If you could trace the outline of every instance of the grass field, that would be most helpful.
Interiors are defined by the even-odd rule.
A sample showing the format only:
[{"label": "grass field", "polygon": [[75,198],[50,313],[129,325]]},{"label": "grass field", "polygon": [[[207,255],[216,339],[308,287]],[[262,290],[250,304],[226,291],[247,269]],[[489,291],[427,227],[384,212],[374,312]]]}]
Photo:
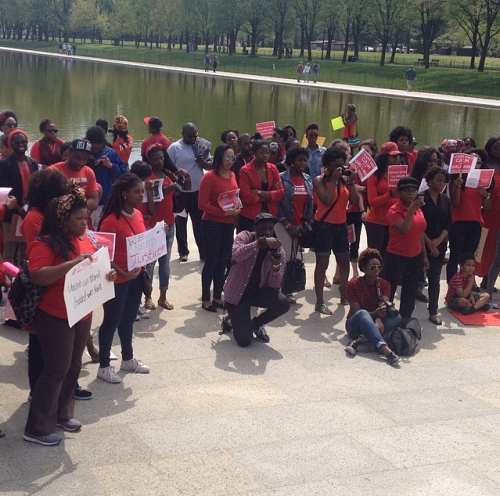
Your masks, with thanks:
[{"label": "grass field", "polygon": [[[468,69],[469,57],[445,56],[431,56],[439,60],[439,67],[434,67],[427,70],[417,67],[417,78],[413,90],[437,93],[500,99],[500,59],[489,57],[486,72],[480,73]],[[416,61],[421,55],[396,54],[396,64],[389,64],[383,67],[378,65],[379,53],[361,53],[359,62],[341,64],[341,52],[332,52],[333,60],[321,60],[321,51],[314,51],[314,60],[318,59],[321,65],[320,80],[334,83],[395,89],[405,89],[404,73],[408,65]],[[83,44],[77,42],[77,55],[201,69],[203,65],[203,51],[189,53],[176,49],[169,51],[164,48],[156,48],[150,49],[143,46],[137,49],[131,43],[121,47],[116,47],[107,42],[103,44]],[[281,60],[271,57],[271,49],[260,49],[258,57],[250,57],[240,54],[232,55],[218,54],[220,63],[219,70],[224,71],[287,78],[294,78],[297,64],[299,59]],[[27,42],[7,40],[0,40],[0,45],[5,46],[52,52],[58,52],[58,42]]]}]

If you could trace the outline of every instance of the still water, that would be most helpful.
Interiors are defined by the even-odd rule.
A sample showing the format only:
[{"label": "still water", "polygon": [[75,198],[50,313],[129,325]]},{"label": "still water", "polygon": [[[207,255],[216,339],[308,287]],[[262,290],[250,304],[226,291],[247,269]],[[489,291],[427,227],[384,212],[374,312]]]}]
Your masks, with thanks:
[{"label": "still water", "polygon": [[[148,134],[142,119],[146,116],[159,116],[164,124],[164,131],[173,141],[179,138],[182,125],[189,121],[196,123],[200,134],[215,145],[220,143],[220,132],[229,127],[254,134],[256,122],[275,120],[278,125],[292,124],[301,136],[308,123],[317,122],[327,144],[341,136],[341,131],[333,132],[329,120],[339,115],[349,102],[355,103],[358,115],[358,131],[361,139],[374,138],[380,144],[387,140],[390,130],[399,124],[411,127],[420,144],[438,145],[445,138],[461,138],[471,135],[481,147],[488,138],[499,134],[498,123],[499,111],[465,106],[414,101],[410,98],[404,99],[374,97],[316,89],[311,82],[307,87],[293,87],[213,78],[208,75],[188,75],[140,68],[120,67],[95,62],[0,52],[1,73],[0,94],[0,110],[13,109],[17,114],[21,128],[28,132],[31,142],[41,137],[37,127],[44,117],[52,118],[58,127],[60,139],[68,140],[83,136],[87,127],[93,125],[98,118],[106,118],[110,123],[116,114],[124,114],[129,119],[129,129],[137,146]],[[132,160],[139,158],[139,146],[134,148]]]}]

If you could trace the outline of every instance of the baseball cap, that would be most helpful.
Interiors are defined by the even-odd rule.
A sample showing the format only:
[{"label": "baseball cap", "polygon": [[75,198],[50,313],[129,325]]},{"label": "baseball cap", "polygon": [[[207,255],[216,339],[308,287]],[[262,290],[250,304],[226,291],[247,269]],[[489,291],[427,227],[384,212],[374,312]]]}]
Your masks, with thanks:
[{"label": "baseball cap", "polygon": [[389,155],[400,155],[401,153],[398,148],[397,144],[393,142],[386,142],[381,146],[380,151],[381,153],[385,153]]},{"label": "baseball cap", "polygon": [[397,190],[400,190],[409,187],[413,187],[418,190],[420,184],[418,180],[416,178],[408,176],[403,178],[398,181]]},{"label": "baseball cap", "polygon": [[164,126],[163,125],[162,121],[157,117],[144,117],[143,122],[147,125],[152,128],[156,129],[160,129]]},{"label": "baseball cap", "polygon": [[259,222],[267,220],[270,221],[274,222],[275,225],[278,221],[278,218],[275,217],[269,213],[261,213],[257,215],[254,221],[254,226],[258,224]]},{"label": "baseball cap", "polygon": [[91,144],[88,140],[84,139],[76,139],[71,142],[69,149],[69,151],[84,151],[89,153],[90,155],[91,151]]}]

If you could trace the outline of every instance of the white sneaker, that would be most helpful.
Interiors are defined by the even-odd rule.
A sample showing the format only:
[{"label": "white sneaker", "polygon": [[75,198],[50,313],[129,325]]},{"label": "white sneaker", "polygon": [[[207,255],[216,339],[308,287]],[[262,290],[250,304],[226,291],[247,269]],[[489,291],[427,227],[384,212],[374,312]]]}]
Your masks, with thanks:
[{"label": "white sneaker", "polygon": [[112,384],[121,383],[122,379],[116,374],[115,369],[114,367],[110,366],[102,368],[103,367],[98,367],[97,377],[109,383],[114,383]]},{"label": "white sneaker", "polygon": [[[137,316],[141,318],[142,319],[149,319],[149,314],[143,307],[139,307],[137,314]],[[136,321],[138,320],[136,317]]]},{"label": "white sneaker", "polygon": [[122,360],[120,369],[126,371],[130,371],[135,373],[139,373],[146,374],[150,372],[150,368],[135,358],[131,358],[133,359],[126,361]]}]

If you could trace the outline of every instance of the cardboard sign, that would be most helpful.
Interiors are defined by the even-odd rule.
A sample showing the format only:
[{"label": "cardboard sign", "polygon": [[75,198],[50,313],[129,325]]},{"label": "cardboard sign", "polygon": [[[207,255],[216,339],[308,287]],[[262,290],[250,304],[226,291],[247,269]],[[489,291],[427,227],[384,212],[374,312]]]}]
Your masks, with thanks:
[{"label": "cardboard sign", "polygon": [[338,116],[340,117],[332,118],[331,120],[331,124],[334,131],[336,131],[344,128],[345,126],[342,116]]},{"label": "cardboard sign", "polygon": [[84,260],[74,267],[66,274],[64,284],[64,299],[68,316],[68,324],[71,327],[78,322],[85,316],[115,296],[114,283],[106,279],[106,275],[111,268],[108,250],[104,247],[95,252],[92,257]]},{"label": "cardboard sign", "polygon": [[242,208],[242,203],[239,196],[240,188],[219,194],[218,201],[219,206],[225,211],[232,209],[238,208]]},{"label": "cardboard sign", "polygon": [[114,233],[87,231],[86,234],[91,240],[94,245],[99,249],[105,246],[108,250],[110,260],[113,261],[114,259],[115,248],[116,238],[116,234]]},{"label": "cardboard sign", "polygon": [[348,243],[351,244],[355,242],[356,241],[356,237],[355,228],[354,224],[349,224],[351,225],[347,225],[348,237]]},{"label": "cardboard sign", "polygon": [[358,174],[360,181],[363,182],[375,172],[378,168],[374,160],[366,150],[362,149],[349,161],[351,166]]},{"label": "cardboard sign", "polygon": [[156,260],[167,253],[165,228],[164,230],[165,223],[162,221],[156,224],[153,228],[143,233],[132,236],[126,238],[127,260],[128,272],[137,268],[142,267]]},{"label": "cardboard sign", "polygon": [[398,183],[401,178],[407,177],[408,173],[408,165],[389,165],[388,168],[388,184],[389,188],[397,188]]},{"label": "cardboard sign", "polygon": [[[163,178],[159,178],[161,179],[156,179],[152,180],[152,184],[151,186],[153,201],[155,202],[159,202],[163,200],[164,196],[162,187],[164,180]],[[143,203],[147,203],[148,201],[147,194],[145,193],[143,197]],[[145,184],[143,181],[143,185],[145,186]]]},{"label": "cardboard sign", "polygon": [[474,169],[469,172],[465,185],[466,187],[475,188],[489,188],[493,179],[495,171],[494,169]]},{"label": "cardboard sign", "polygon": [[12,188],[7,187],[3,187],[1,188],[0,189],[0,205],[4,205],[5,204],[10,193],[12,189]]},{"label": "cardboard sign", "polygon": [[273,136],[275,127],[275,121],[266,121],[268,122],[264,122],[258,123],[256,125],[256,132],[261,134],[263,138],[269,138]]},{"label": "cardboard sign", "polygon": [[[326,141],[326,137],[319,136],[317,139],[317,145],[319,146],[323,146],[325,141]],[[304,133],[301,145],[302,147],[306,147],[308,145],[308,141],[306,135]]]},{"label": "cardboard sign", "polygon": [[471,169],[475,169],[477,161],[477,157],[470,155],[462,153],[455,153],[451,155],[450,163],[448,171],[451,174],[456,174],[469,173]]}]

